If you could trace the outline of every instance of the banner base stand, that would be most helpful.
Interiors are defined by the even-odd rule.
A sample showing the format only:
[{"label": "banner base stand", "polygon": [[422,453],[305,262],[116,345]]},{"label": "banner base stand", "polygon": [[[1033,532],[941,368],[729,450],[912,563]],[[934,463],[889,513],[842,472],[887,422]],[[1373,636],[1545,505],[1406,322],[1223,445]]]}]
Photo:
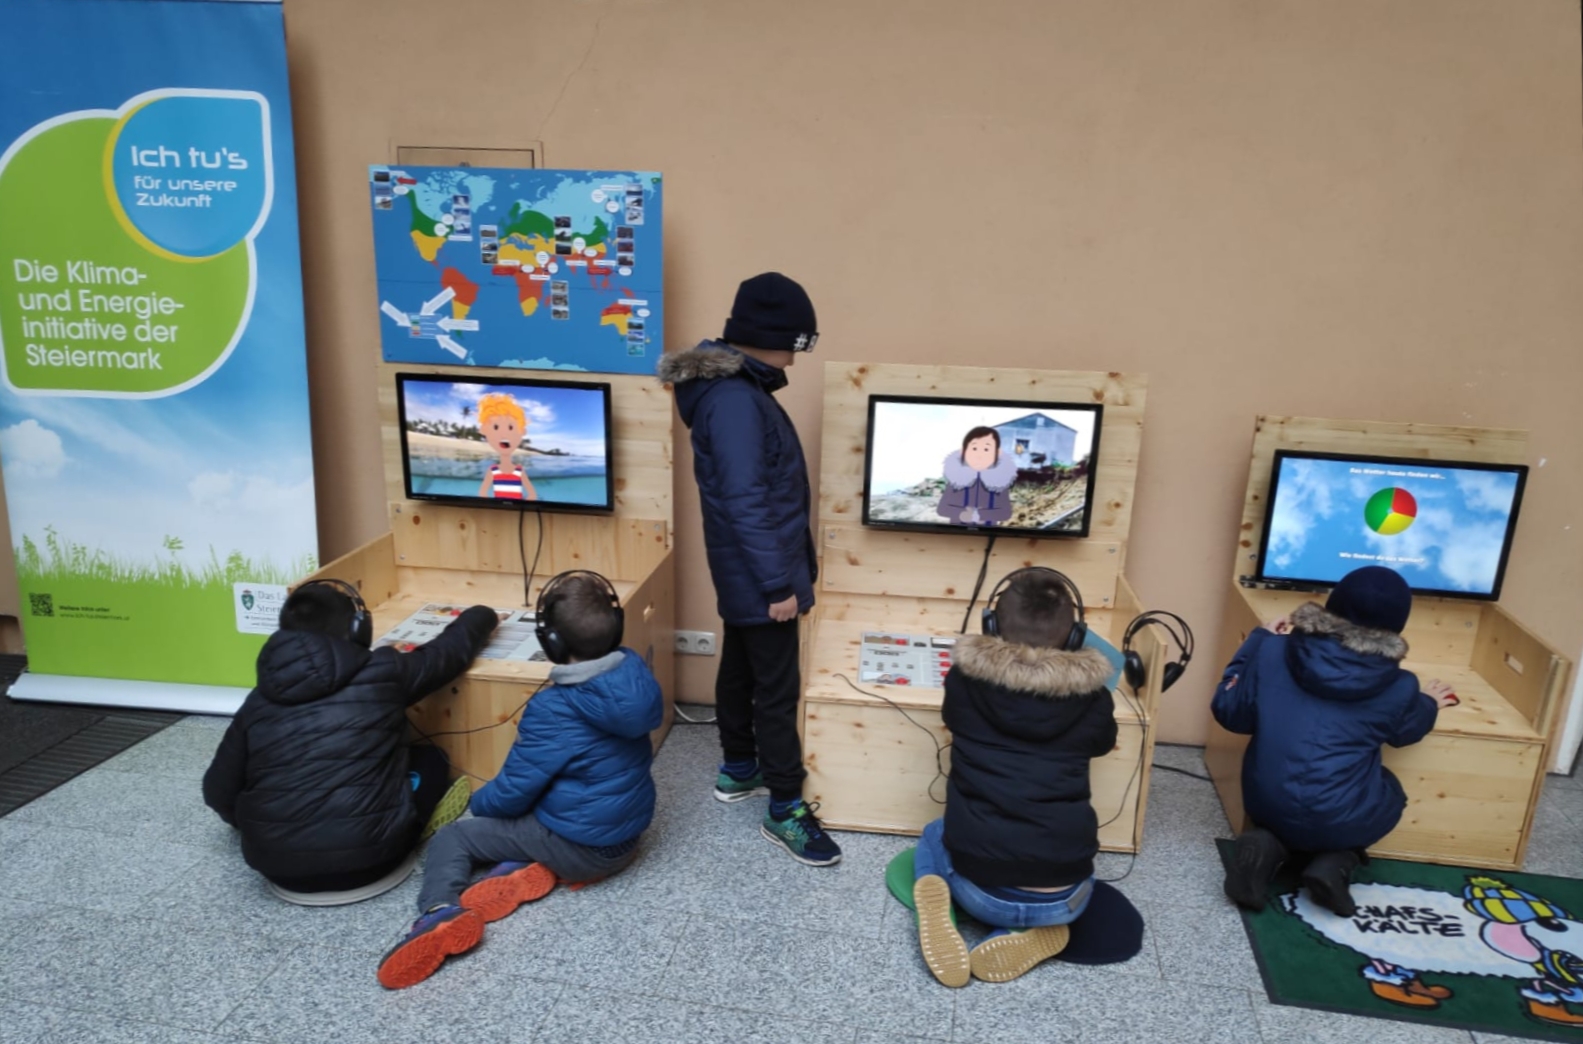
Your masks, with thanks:
[{"label": "banner base stand", "polygon": [[215,715],[234,715],[250,690],[236,687],[55,675],[24,672],[11,686],[8,693],[11,699],[19,701],[79,704]]}]

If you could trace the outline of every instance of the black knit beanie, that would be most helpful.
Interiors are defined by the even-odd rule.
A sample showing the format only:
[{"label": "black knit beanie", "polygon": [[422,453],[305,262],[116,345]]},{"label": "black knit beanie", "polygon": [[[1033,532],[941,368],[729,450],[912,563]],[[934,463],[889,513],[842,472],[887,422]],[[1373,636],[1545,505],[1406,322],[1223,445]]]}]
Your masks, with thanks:
[{"label": "black knit beanie", "polygon": [[728,343],[767,350],[812,351],[818,337],[815,310],[808,295],[798,283],[779,273],[772,272],[755,276],[742,282],[736,295],[731,314],[725,325],[722,339]]},{"label": "black knit beanie", "polygon": [[1411,612],[1412,598],[1408,583],[1396,571],[1380,566],[1368,566],[1351,571],[1342,578],[1332,591],[1325,606],[1326,610],[1358,626],[1398,633],[1404,628]]}]

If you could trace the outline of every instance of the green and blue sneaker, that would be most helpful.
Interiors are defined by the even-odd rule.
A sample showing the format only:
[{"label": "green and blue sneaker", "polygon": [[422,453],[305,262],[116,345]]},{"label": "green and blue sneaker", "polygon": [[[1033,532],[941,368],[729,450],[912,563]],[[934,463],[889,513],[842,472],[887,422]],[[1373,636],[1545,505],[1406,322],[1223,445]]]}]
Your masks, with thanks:
[{"label": "green and blue sneaker", "polygon": [[769,791],[761,772],[756,767],[750,776],[740,779],[733,776],[722,767],[718,773],[714,791],[715,800],[727,803],[733,803],[757,796],[768,795]]},{"label": "green and blue sneaker", "polygon": [[761,833],[768,840],[783,847],[796,860],[810,866],[829,866],[841,862],[841,852],[839,846],[824,830],[814,813],[817,806],[798,800],[784,816],[778,817],[772,811],[767,813],[761,827]]}]

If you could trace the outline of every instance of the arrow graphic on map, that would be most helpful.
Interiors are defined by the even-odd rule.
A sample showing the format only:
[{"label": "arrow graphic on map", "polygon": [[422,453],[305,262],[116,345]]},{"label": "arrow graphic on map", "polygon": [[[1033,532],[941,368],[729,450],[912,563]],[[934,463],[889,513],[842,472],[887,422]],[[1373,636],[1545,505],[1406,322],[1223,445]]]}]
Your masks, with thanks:
[{"label": "arrow graphic on map", "polygon": [[435,337],[435,339],[439,346],[461,359],[465,359],[467,354],[465,349],[450,338],[442,334]]},{"label": "arrow graphic on map", "polygon": [[454,289],[448,286],[439,293],[424,303],[421,309],[421,315],[431,315],[438,309],[456,297],[456,293]]},{"label": "arrow graphic on map", "polygon": [[446,331],[475,331],[479,329],[478,321],[474,320],[457,319],[443,317],[436,322],[440,328]]},{"label": "arrow graphic on map", "polygon": [[410,322],[409,316],[388,302],[382,302],[381,307],[381,311],[397,323],[404,326],[408,325]]}]

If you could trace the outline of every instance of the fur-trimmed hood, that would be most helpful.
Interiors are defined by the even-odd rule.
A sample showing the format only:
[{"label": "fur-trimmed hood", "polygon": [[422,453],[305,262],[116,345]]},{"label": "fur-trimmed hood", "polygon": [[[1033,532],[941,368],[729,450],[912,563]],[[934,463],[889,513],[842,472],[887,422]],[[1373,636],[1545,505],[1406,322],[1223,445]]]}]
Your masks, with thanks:
[{"label": "fur-trimmed hood", "polygon": [[718,342],[706,341],[691,349],[662,354],[657,367],[657,376],[663,383],[680,384],[688,381],[714,379],[733,376],[742,369],[746,357],[741,353],[731,349]]},{"label": "fur-trimmed hood", "polygon": [[954,662],[966,676],[1004,688],[1040,697],[1054,699],[1084,695],[1104,687],[1113,671],[1110,661],[1097,649],[1085,649],[1074,652],[1015,644],[998,637],[986,635],[969,635],[959,639],[955,647]]},{"label": "fur-trimmed hood", "polygon": [[1402,673],[1399,663],[1407,654],[1407,643],[1396,633],[1356,626],[1313,602],[1298,607],[1291,616],[1292,632],[1286,642],[1286,664],[1293,678],[1302,689],[1321,698],[1346,702],[1367,699],[1390,687]]},{"label": "fur-trimmed hood", "polygon": [[988,489],[999,493],[1009,487],[1016,479],[1018,468],[1015,458],[1010,454],[1002,452],[993,466],[980,472],[965,464],[960,450],[952,450],[945,458],[942,465],[943,476],[952,488],[964,489],[981,480]]},{"label": "fur-trimmed hood", "polygon": [[1401,635],[1390,631],[1369,628],[1354,624],[1328,611],[1317,603],[1309,602],[1300,606],[1291,614],[1290,621],[1293,631],[1335,638],[1343,647],[1359,654],[1384,657],[1394,662],[1400,662],[1408,655],[1408,644]]}]

